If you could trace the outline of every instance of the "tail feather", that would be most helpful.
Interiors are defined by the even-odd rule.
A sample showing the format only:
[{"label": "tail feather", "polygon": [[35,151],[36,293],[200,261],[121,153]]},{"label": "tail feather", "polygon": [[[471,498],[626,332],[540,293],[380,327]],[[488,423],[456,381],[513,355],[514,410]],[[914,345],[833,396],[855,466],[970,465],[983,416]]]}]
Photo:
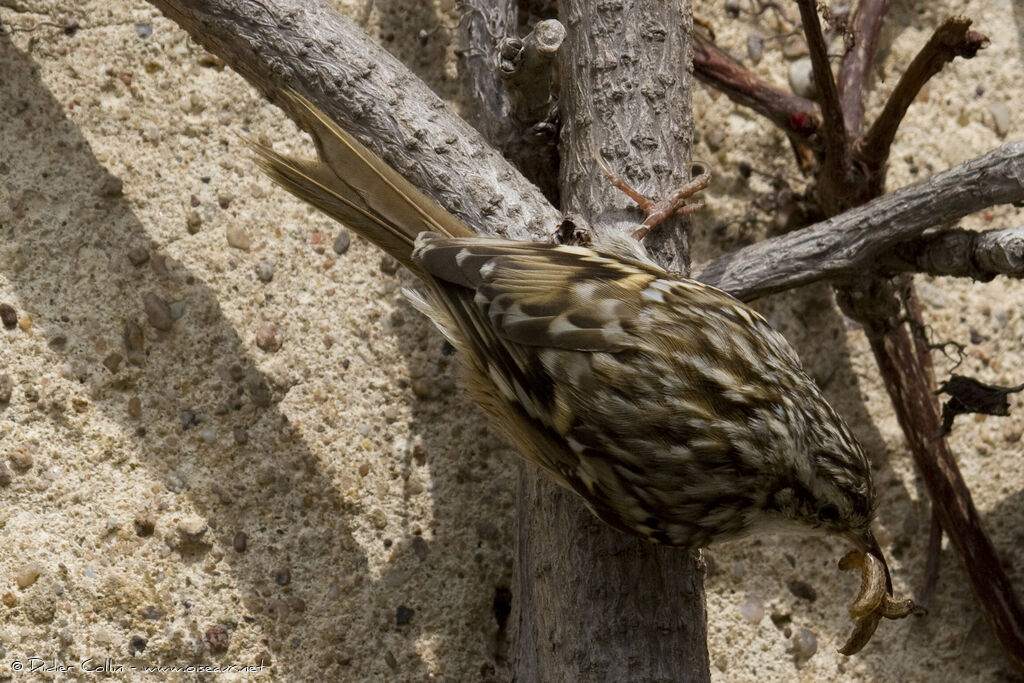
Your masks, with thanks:
[{"label": "tail feather", "polygon": [[257,155],[256,160],[270,178],[293,194],[348,226],[383,249],[418,274],[422,270],[411,258],[416,236],[423,231],[437,232],[450,237],[464,237],[475,235],[463,222],[448,212],[404,178],[381,159],[332,121],[310,101],[292,90],[285,93],[317,146],[321,161],[300,160],[284,156],[251,140],[245,140]]}]

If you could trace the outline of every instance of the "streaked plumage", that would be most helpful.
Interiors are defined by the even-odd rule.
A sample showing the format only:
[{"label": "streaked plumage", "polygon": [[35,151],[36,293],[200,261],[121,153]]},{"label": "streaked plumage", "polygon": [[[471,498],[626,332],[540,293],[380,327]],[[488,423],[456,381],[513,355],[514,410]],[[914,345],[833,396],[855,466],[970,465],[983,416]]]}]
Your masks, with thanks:
[{"label": "streaked plumage", "polygon": [[496,426],[528,458],[540,465],[560,484],[578,493],[594,513],[610,524],[658,542],[692,548],[754,532],[816,528],[846,534],[867,548],[873,501],[868,463],[856,440],[803,371],[792,348],[758,313],[723,292],[694,281],[674,278],[649,260],[638,243],[605,242],[592,249],[477,237],[465,224],[438,206],[299,95],[287,95],[316,143],[322,161],[296,161],[254,144],[260,165],[283,187],[359,232],[411,269],[425,285],[410,297],[460,351],[465,385]]}]

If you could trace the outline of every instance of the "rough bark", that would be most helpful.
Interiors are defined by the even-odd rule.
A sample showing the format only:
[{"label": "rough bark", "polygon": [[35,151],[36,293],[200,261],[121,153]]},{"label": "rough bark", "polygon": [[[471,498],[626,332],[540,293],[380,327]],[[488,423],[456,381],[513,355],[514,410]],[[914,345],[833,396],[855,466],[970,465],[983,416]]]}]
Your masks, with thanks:
[{"label": "rough bark", "polygon": [[[539,55],[537,36],[532,33],[521,41],[517,36],[519,14],[516,2],[485,0],[463,0],[457,5],[461,14],[460,31],[459,70],[465,93],[474,105],[471,109],[471,121],[484,137],[536,185],[553,204],[558,205],[556,126],[549,124],[543,125],[548,117],[550,107],[546,107],[551,90],[553,74],[550,65],[553,59],[553,51],[547,58],[549,69],[531,59],[531,68],[521,70],[520,51],[529,40],[530,55]],[[530,102],[524,102],[523,85],[529,82]],[[498,78],[499,74],[512,76],[513,80]]]},{"label": "rough bark", "polygon": [[[614,680],[619,681],[705,681],[709,678],[702,568],[690,553],[653,545],[610,529],[591,516],[573,495],[550,484],[532,467],[523,472],[519,503],[519,562],[516,581],[520,601],[516,671],[518,681]],[[662,195],[684,180],[691,140],[689,71],[678,68],[689,61],[689,2],[636,1],[597,10],[583,0],[567,0],[559,8],[569,33],[561,55],[563,130],[562,194],[568,210],[581,214],[598,230],[634,229],[638,214],[627,198],[611,187],[593,156],[603,152],[608,164],[653,195]],[[675,269],[686,267],[685,234],[664,225]]]},{"label": "rough bark", "polygon": [[899,245],[884,257],[880,270],[891,273],[916,272],[939,276],[969,277],[981,281],[988,281],[1000,275],[1018,278],[1024,277],[1024,226],[980,232],[958,228],[938,231],[911,242]]},{"label": "rough bark", "polygon": [[1009,144],[929,178],[886,195],[817,224],[737,250],[695,269],[694,278],[720,288],[745,301],[824,279],[855,279],[864,276],[882,254],[896,244],[913,239],[939,222],[951,222],[993,205],[1024,201],[1024,142]]}]

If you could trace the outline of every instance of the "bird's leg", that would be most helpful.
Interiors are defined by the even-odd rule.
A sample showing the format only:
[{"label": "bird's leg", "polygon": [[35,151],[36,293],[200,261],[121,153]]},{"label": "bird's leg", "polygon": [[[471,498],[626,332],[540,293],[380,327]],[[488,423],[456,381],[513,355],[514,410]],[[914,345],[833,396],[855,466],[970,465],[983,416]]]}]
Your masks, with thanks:
[{"label": "bird's leg", "polygon": [[640,241],[645,237],[657,226],[671,216],[688,214],[696,211],[704,206],[703,201],[695,201],[688,204],[686,200],[707,187],[711,179],[710,172],[706,170],[672,193],[666,198],[656,201],[645,196],[634,188],[620,175],[611,170],[599,154],[595,156],[599,165],[608,177],[612,185],[630,197],[646,215],[646,219],[632,235],[634,239]]}]

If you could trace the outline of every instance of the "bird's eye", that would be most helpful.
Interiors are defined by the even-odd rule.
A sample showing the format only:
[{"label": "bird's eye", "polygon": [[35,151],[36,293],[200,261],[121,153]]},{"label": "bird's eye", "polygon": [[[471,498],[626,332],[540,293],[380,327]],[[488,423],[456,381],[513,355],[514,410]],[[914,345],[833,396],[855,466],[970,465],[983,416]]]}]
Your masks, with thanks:
[{"label": "bird's eye", "polygon": [[818,517],[821,522],[833,522],[837,520],[839,516],[838,508],[834,505],[829,504],[820,508],[818,512]]}]

